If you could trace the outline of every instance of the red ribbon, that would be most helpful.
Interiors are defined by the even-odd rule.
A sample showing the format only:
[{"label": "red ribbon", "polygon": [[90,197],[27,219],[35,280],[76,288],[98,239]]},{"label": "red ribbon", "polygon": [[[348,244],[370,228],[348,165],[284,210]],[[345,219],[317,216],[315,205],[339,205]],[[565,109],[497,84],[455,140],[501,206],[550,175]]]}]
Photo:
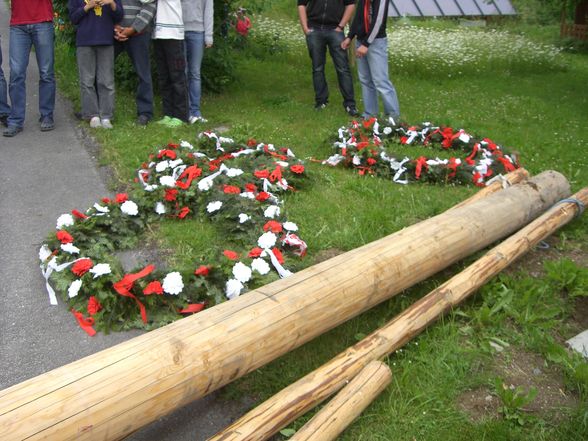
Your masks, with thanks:
[{"label": "red ribbon", "polygon": [[448,174],[448,178],[453,178],[456,176],[457,168],[459,165],[456,159],[457,158],[451,157],[448,162],[447,167],[447,168],[452,171]]},{"label": "red ribbon", "polygon": [[71,309],[72,313],[76,319],[80,327],[90,336],[94,336],[97,332],[91,327],[95,324],[94,318],[90,317],[86,318],[84,316],[81,312]]},{"label": "red ribbon", "polygon": [[428,169],[427,158],[423,156],[421,156],[416,160],[416,164],[415,175],[417,180],[421,178],[420,177],[423,167],[424,167],[426,171]]},{"label": "red ribbon", "polygon": [[[201,175],[202,171],[201,169],[194,165],[193,165],[186,168],[182,174],[181,174],[176,182],[176,186],[180,188],[185,190],[189,188],[193,180]],[[185,181],[181,181],[185,178]]]},{"label": "red ribbon", "polygon": [[140,310],[141,315],[143,323],[147,323],[147,316],[145,307],[138,299],[130,290],[131,290],[135,281],[148,275],[155,269],[155,265],[149,265],[139,272],[132,274],[128,274],[124,275],[122,279],[118,282],[114,283],[113,286],[117,293],[123,296],[129,297],[135,300]]},{"label": "red ribbon", "polygon": [[465,160],[469,165],[474,165],[475,163],[474,159],[473,161],[474,156],[478,153],[479,148],[479,144],[477,143],[475,143],[471,153]]},{"label": "red ribbon", "polygon": [[497,159],[503,166],[506,172],[510,172],[515,170],[515,166],[507,159],[503,157],[498,157]]},{"label": "red ribbon", "polygon": [[180,310],[179,312],[183,314],[186,314],[195,313],[199,312],[205,308],[205,304],[203,303],[198,303],[194,304],[188,304],[186,308]]},{"label": "red ribbon", "polygon": [[270,174],[269,178],[271,182],[275,182],[276,181],[281,182],[282,180],[282,169],[280,165],[277,165],[274,171]]}]

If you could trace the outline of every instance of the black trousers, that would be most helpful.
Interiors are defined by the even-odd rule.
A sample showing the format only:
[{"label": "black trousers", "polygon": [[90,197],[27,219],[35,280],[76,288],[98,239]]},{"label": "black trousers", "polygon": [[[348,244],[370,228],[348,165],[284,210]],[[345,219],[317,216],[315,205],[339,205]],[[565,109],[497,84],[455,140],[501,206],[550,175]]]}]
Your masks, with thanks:
[{"label": "black trousers", "polygon": [[163,39],[154,39],[154,45],[155,55],[159,80],[160,93],[162,97],[162,106],[164,115],[180,119],[183,121],[188,121],[188,95],[184,41],[183,40]]}]

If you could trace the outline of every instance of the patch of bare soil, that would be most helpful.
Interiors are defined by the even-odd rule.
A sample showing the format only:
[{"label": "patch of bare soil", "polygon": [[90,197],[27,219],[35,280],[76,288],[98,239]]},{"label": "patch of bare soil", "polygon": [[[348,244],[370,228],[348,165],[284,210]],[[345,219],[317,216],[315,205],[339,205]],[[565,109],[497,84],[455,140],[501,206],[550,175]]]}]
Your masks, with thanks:
[{"label": "patch of bare soil", "polygon": [[[493,367],[496,377],[502,378],[507,387],[515,388],[520,387],[527,392],[534,386],[538,392],[536,398],[522,410],[543,418],[558,421],[564,416],[562,409],[573,407],[577,405],[577,397],[565,390],[562,374],[556,369],[545,366],[545,361],[539,355],[523,351],[510,350],[509,352],[497,355]],[[482,387],[462,393],[458,398],[458,406],[475,421],[490,418],[495,418],[499,415],[498,410],[502,404],[500,399],[490,388]]]},{"label": "patch of bare soil", "polygon": [[572,319],[577,325],[579,330],[583,330],[588,329],[588,297],[580,297],[575,300],[574,310],[572,314]]},{"label": "patch of bare soil", "polygon": [[316,254],[314,263],[317,264],[321,262],[325,261],[344,253],[344,251],[336,248],[330,248],[332,249],[322,250],[320,251]]}]

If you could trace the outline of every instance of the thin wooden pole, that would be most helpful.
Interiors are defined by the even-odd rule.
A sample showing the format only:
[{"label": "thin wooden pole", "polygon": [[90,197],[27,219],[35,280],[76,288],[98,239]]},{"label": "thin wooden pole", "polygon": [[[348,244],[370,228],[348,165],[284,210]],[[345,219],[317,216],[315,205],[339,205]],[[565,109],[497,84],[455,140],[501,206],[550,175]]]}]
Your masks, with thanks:
[{"label": "thin wooden pole", "polygon": [[229,383],[344,322],[461,259],[522,227],[558,200],[569,195],[569,184],[560,173],[546,172],[529,180],[466,206],[437,216],[248,293],[242,296],[14,386],[0,392],[0,439],[53,439],[58,440],[119,439],[166,414]]},{"label": "thin wooden pole", "polygon": [[388,365],[380,361],[372,361],[365,366],[330,402],[290,438],[290,441],[333,441],[350,425],[389,384],[392,378],[392,373]]},{"label": "thin wooden pole", "polygon": [[466,269],[449,280],[415,303],[387,324],[316,370],[281,391],[211,438],[210,441],[240,441],[265,440],[282,428],[327,398],[338,390],[369,362],[383,357],[395,351],[416,336],[431,323],[459,303],[518,258],[533,248],[539,242],[569,222],[578,212],[580,204],[588,205],[588,187],[572,196],[580,203],[568,202],[559,203],[527,226],[494,248]]}]

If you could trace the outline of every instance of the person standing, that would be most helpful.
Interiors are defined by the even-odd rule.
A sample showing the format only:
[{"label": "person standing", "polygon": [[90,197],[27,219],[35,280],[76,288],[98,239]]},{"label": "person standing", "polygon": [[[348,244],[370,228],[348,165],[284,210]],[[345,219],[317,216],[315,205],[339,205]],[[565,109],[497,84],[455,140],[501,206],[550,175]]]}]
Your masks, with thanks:
[{"label": "person standing", "polygon": [[186,50],[188,81],[189,109],[189,115],[188,122],[191,124],[208,121],[202,115],[200,106],[202,89],[201,84],[201,66],[205,48],[211,48],[213,44],[213,0],[182,0],[182,8],[185,31],[184,35]]},{"label": "person standing", "polygon": [[7,120],[7,126],[3,132],[3,136],[12,137],[22,132],[25,120],[26,98],[26,75],[31,49],[34,46],[39,73],[39,97],[40,131],[49,131],[54,129],[54,123],[53,114],[55,105],[56,87],[54,72],[54,42],[53,9],[51,0],[38,0],[34,1],[20,0],[11,0],[11,8],[9,54],[10,79],[9,84],[9,92],[11,104],[11,110]]},{"label": "person standing", "polygon": [[327,106],[329,95],[329,91],[325,76],[326,52],[328,48],[336,70],[340,91],[343,97],[343,107],[350,116],[358,116],[354,95],[353,82],[346,51],[342,49],[341,44],[344,39],[344,28],[351,18],[355,9],[354,0],[297,0],[299,18],[302,29],[306,37],[307,46],[312,63],[312,74],[315,97],[315,110],[321,110]]},{"label": "person standing", "polygon": [[341,45],[342,49],[346,50],[356,36],[356,45],[357,67],[362,90],[362,94],[364,105],[364,118],[377,116],[379,112],[378,92],[382,99],[385,114],[391,124],[396,125],[400,116],[400,110],[396,90],[389,78],[388,47],[386,32],[386,24],[388,13],[388,0],[358,0],[357,12],[350,27],[350,32]]},{"label": "person standing", "polygon": [[122,21],[115,26],[115,34],[114,55],[115,59],[124,51],[129,55],[138,79],[138,84],[136,92],[137,125],[146,126],[153,117],[153,91],[150,58],[151,29],[156,9],[156,0],[121,0],[124,13]]},{"label": "person standing", "polygon": [[10,108],[8,104],[7,85],[2,67],[2,54],[1,39],[0,42],[0,124],[7,126],[7,120],[10,113]]},{"label": "person standing", "polygon": [[111,120],[113,116],[115,88],[114,79],[114,35],[113,31],[114,25],[122,19],[123,12],[120,0],[69,0],[68,7],[70,20],[76,27],[76,53],[79,75],[82,118],[90,121],[90,127],[112,129]]},{"label": "person standing", "polygon": [[159,87],[162,98],[163,119],[158,122],[171,127],[179,126],[188,120],[188,100],[184,38],[184,27],[181,0],[158,0],[153,36],[156,62],[159,79]]}]

